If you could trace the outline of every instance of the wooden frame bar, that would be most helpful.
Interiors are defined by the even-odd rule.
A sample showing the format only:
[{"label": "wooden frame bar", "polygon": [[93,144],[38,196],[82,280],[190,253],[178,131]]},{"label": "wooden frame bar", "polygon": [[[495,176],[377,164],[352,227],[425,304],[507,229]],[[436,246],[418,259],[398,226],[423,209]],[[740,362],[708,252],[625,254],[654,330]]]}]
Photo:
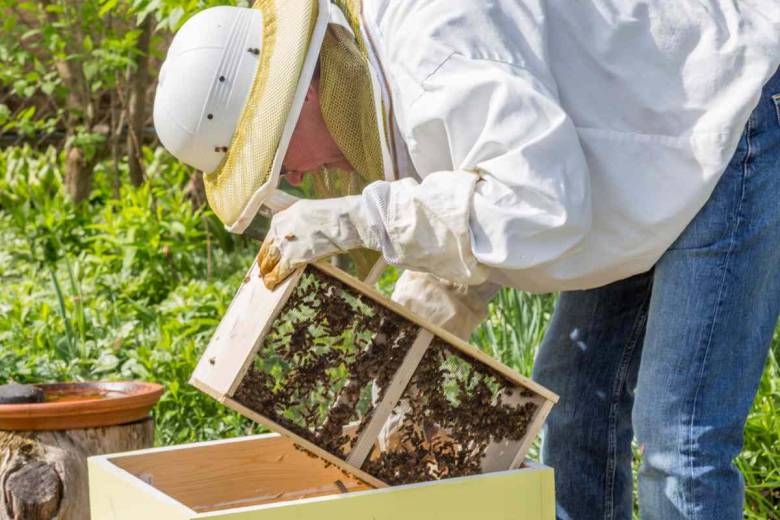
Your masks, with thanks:
[{"label": "wooden frame bar", "polygon": [[374,410],[373,415],[368,425],[359,437],[356,444],[347,457],[347,464],[360,468],[368,455],[371,448],[385,423],[400,399],[412,376],[434,337],[430,331],[421,328],[418,335],[386,391],[383,399]]},{"label": "wooden frame bar", "polygon": [[[303,271],[299,269],[273,291],[267,289],[259,276],[259,268],[255,262],[249,270],[205,351],[191,378],[191,384],[213,396],[232,395],[246,371],[262,340],[265,336],[298,282]],[[247,319],[247,314],[252,311],[252,319]]]}]

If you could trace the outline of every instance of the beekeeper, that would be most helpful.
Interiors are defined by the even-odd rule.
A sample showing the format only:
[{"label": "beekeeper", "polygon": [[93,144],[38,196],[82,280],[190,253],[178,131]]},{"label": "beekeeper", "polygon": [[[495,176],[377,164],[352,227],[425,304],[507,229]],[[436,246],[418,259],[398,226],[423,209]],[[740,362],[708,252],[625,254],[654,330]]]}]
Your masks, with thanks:
[{"label": "beekeeper", "polygon": [[[751,215],[760,198],[780,196],[778,172],[755,193],[726,176],[748,170],[754,153],[772,153],[772,164],[780,164],[777,126],[773,126],[774,147],[750,148],[750,125],[765,124],[772,92],[762,91],[780,63],[780,11],[773,0],[680,2],[605,0],[577,2],[438,0],[340,0],[260,0],[253,8],[213,7],[189,19],[176,36],[161,70],[153,116],[161,142],[175,157],[203,171],[210,206],[231,232],[246,233],[272,218],[257,260],[267,285],[275,286],[300,264],[338,253],[353,252],[355,265],[368,275],[365,250],[379,251],[386,262],[404,268],[393,298],[465,338],[486,314],[487,303],[502,285],[536,292],[565,291],[537,363],[536,376],[563,397],[550,418],[542,456],[556,466],[560,518],[631,518],[631,419],[644,454],[639,483],[643,518],[741,518],[742,484],[731,460],[741,447],[741,432],[780,306],[778,227],[765,226],[754,236],[768,252],[751,254],[752,241],[735,236],[741,217],[780,223],[776,202]],[[755,315],[749,320],[720,313],[745,304]],[[740,272],[747,269],[776,274],[751,281]],[[666,251],[684,237],[689,240],[668,263]],[[723,216],[699,226],[697,213]],[[740,377],[731,377],[732,363],[740,363]],[[742,254],[754,259],[733,266]],[[730,244],[725,253],[708,246]],[[714,332],[725,320],[731,329]],[[713,392],[729,393],[719,403]]]}]

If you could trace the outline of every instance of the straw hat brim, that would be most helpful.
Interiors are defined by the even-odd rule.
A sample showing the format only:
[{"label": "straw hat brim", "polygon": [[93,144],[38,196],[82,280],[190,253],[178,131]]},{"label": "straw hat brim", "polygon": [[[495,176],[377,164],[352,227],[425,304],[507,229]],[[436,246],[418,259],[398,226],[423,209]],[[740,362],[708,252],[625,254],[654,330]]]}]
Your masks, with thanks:
[{"label": "straw hat brim", "polygon": [[240,233],[249,225],[262,205],[276,189],[283,160],[316,65],[329,17],[329,0],[257,0],[252,8],[260,10],[263,16],[263,44],[256,74],[248,97],[224,160],[216,170],[204,176],[207,198],[212,209],[231,232]]}]

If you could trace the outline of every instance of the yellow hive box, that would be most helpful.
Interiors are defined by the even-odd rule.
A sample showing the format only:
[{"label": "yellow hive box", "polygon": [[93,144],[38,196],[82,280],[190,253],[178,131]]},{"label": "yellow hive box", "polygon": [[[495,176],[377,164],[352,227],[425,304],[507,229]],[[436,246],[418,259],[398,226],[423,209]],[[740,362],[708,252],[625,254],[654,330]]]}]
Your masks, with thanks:
[{"label": "yellow hive box", "polygon": [[88,460],[92,520],[183,520],[206,519],[245,520],[325,520],[333,519],[424,520],[443,518],[450,520],[498,519],[549,520],[555,518],[553,469],[531,463],[517,469],[467,477],[376,489],[348,475],[338,468],[297,449],[289,439],[274,434],[92,457]]}]

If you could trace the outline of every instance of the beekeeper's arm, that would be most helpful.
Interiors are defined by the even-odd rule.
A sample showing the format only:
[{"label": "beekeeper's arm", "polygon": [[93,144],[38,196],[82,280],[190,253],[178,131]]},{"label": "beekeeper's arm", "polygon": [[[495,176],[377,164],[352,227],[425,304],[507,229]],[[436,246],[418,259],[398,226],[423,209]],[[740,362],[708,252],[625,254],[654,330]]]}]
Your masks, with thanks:
[{"label": "beekeeper's arm", "polygon": [[575,248],[588,230],[591,222],[589,172],[574,125],[557,101],[556,86],[543,67],[534,74],[521,67],[501,62],[468,58],[454,54],[423,82],[420,96],[404,106],[404,136],[418,172],[429,172],[420,183],[412,179],[370,184],[360,196],[321,201],[301,201],[276,217],[260,256],[262,272],[281,279],[297,264],[361,245],[381,251],[390,263],[433,274],[461,285],[475,285],[486,281],[490,269],[527,269],[558,258]]}]

